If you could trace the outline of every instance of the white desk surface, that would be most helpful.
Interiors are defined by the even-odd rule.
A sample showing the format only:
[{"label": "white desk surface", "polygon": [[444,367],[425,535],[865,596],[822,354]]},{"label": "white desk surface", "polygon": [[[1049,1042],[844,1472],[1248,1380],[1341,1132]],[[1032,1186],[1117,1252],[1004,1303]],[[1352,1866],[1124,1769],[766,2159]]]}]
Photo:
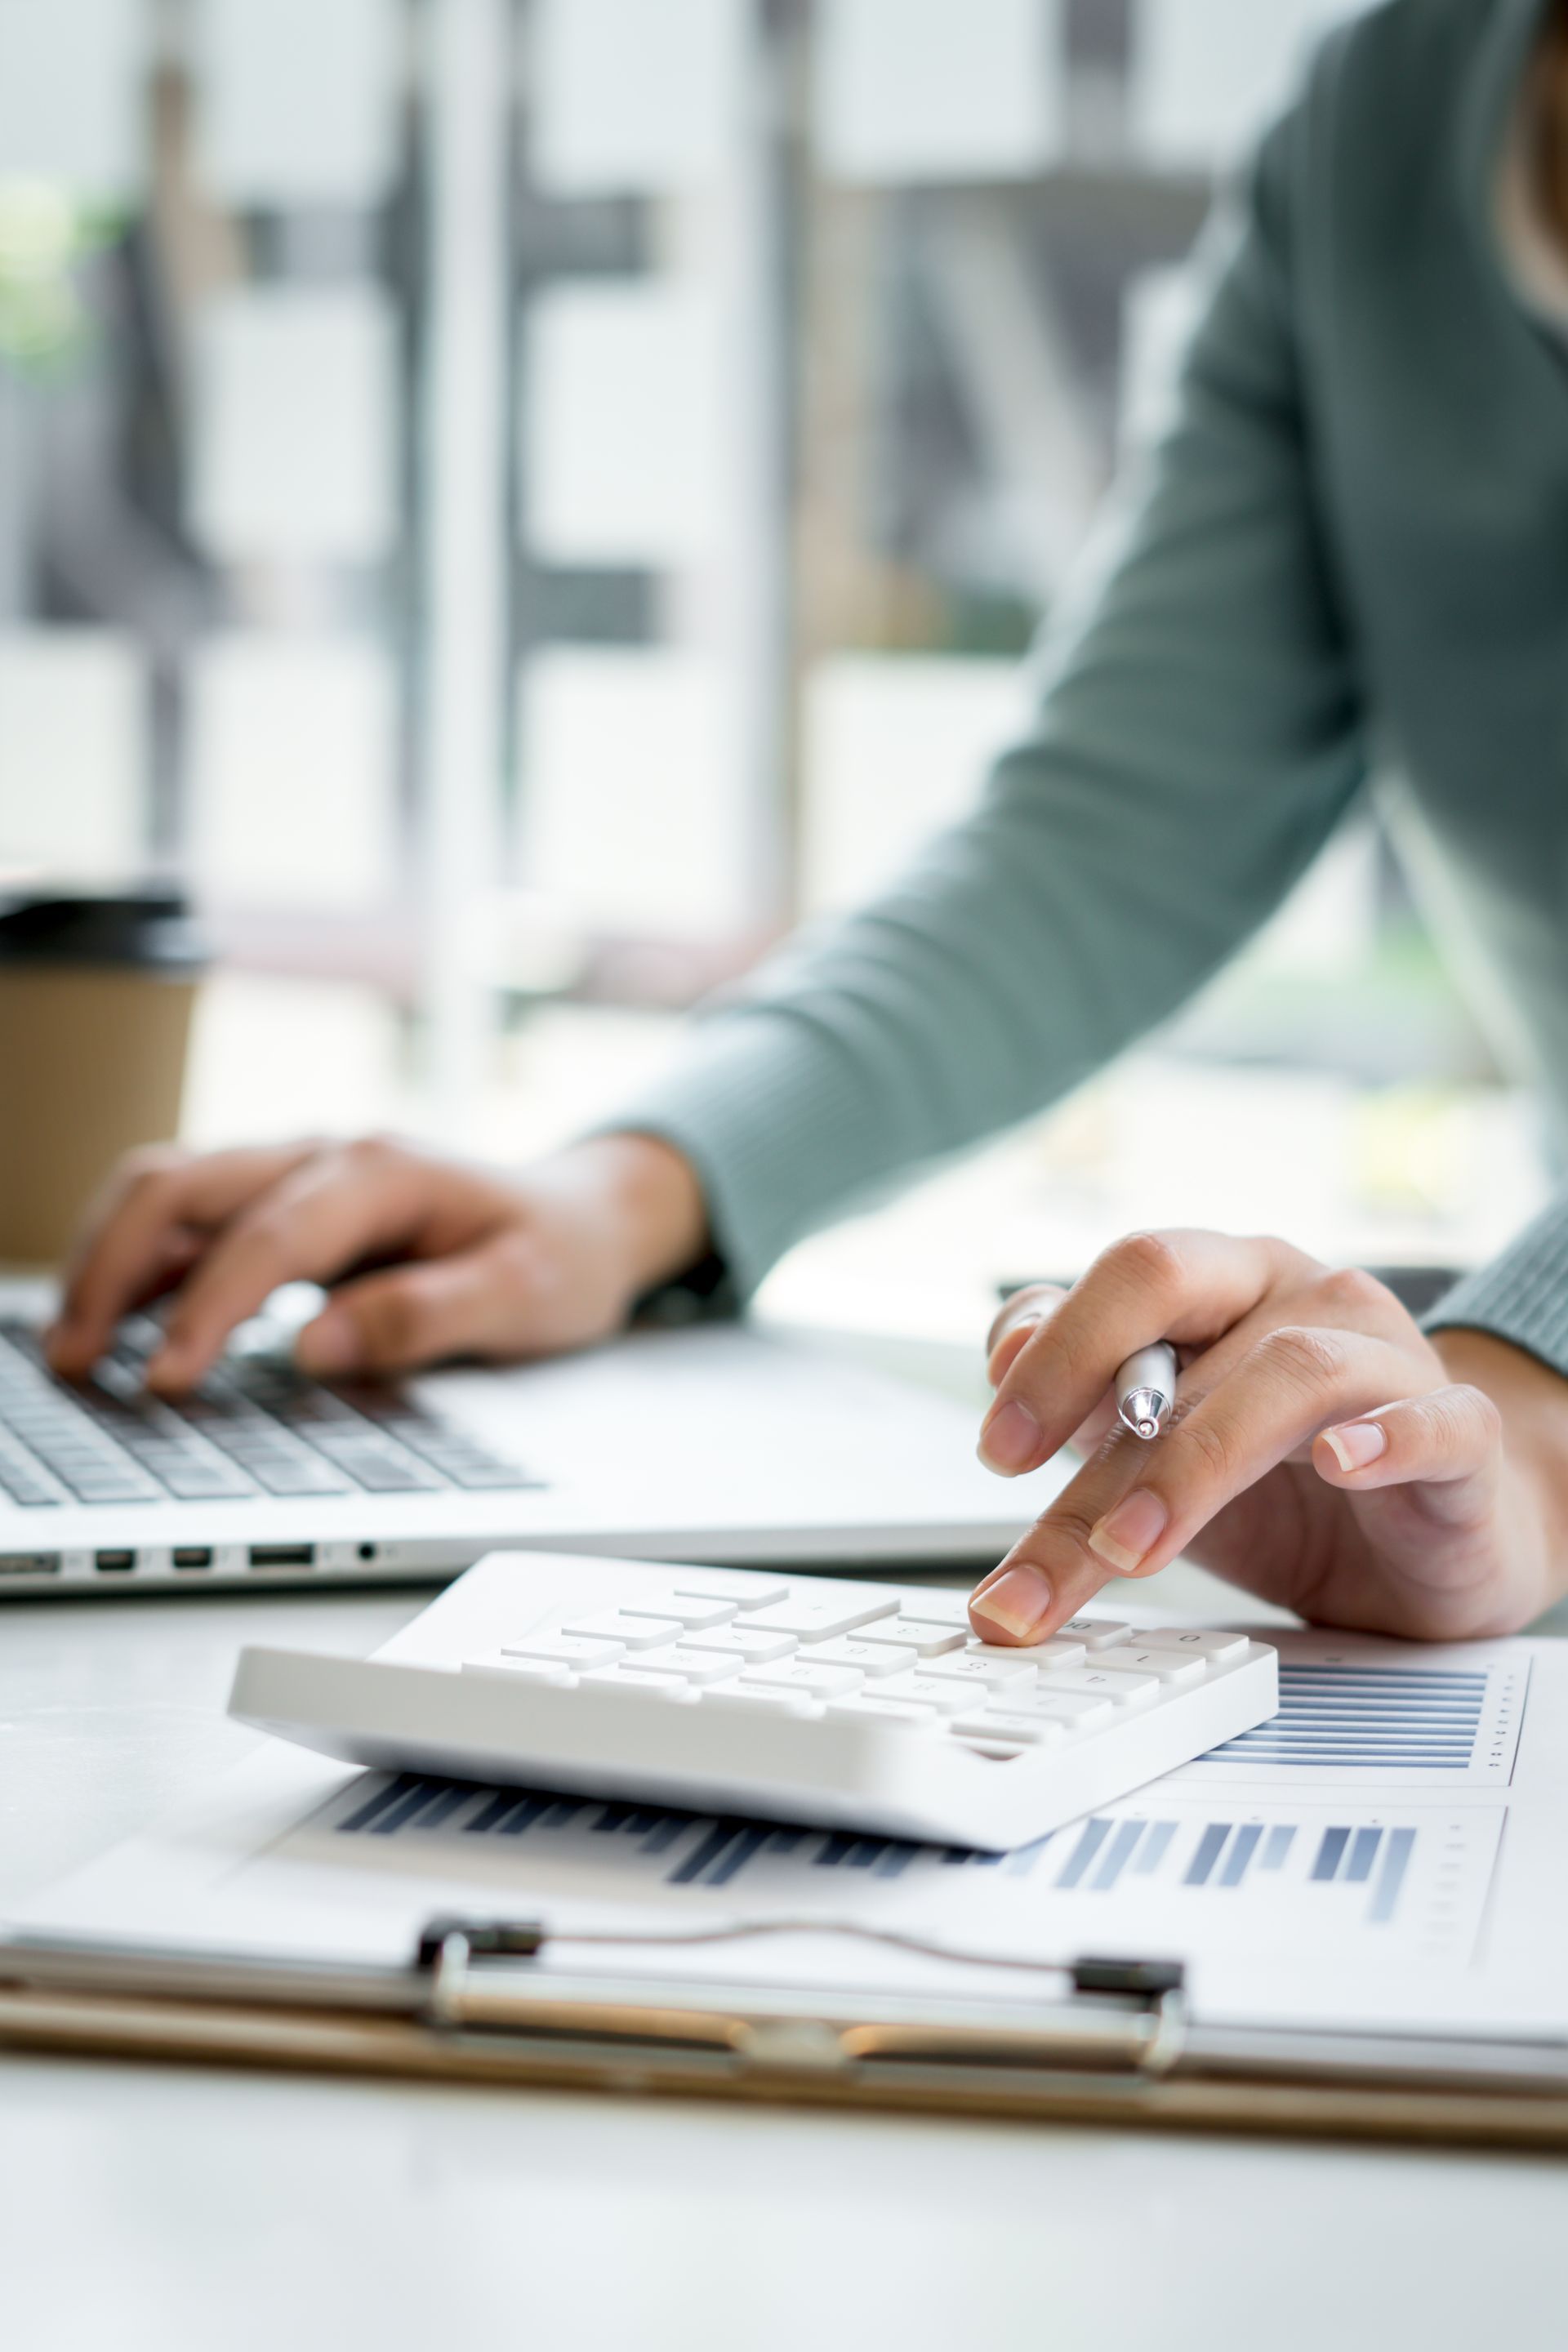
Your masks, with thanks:
[{"label": "white desk surface", "polygon": [[[1160,2352],[1472,2347],[1484,2340],[1520,2352],[1568,2343],[1568,2286],[1561,2257],[1565,2169],[1549,2161],[799,2114],[555,2095],[521,2095],[87,2063],[0,2062],[0,2340],[22,2352],[348,2347],[405,2352],[497,2342],[581,2352],[771,2352],[827,2345]],[[246,1750],[253,1739],[221,1716],[235,1648],[260,1637],[373,1648],[424,1600],[423,1594],[9,1604],[0,1613],[0,1906],[106,1847]]]}]

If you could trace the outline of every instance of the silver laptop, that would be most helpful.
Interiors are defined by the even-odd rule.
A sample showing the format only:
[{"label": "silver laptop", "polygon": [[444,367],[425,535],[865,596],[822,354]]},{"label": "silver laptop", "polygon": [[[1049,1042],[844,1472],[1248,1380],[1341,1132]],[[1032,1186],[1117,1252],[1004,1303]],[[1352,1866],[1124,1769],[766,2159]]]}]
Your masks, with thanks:
[{"label": "silver laptop", "polygon": [[37,1286],[0,1282],[0,1597],[226,1584],[374,1581],[454,1573],[497,1547],[565,1549],[693,1562],[859,1565],[950,1561],[965,1567],[992,1565],[1040,1504],[1039,1479],[1005,1486],[973,1460],[974,1411],[855,1365],[807,1341],[725,1324],[640,1334],[574,1358],[512,1370],[449,1370],[395,1386],[325,1386],[300,1377],[264,1332],[230,1356],[184,1405],[150,1399],[141,1373],[157,1328],[133,1318],[89,1387],[66,1387],[47,1374],[37,1342],[48,1299]]}]

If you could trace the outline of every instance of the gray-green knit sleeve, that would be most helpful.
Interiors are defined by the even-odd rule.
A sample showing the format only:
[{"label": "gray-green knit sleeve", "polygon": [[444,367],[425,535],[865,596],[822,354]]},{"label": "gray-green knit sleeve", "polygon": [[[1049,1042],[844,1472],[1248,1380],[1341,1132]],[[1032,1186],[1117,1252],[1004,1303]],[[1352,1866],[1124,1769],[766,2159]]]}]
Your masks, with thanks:
[{"label": "gray-green knit sleeve", "polygon": [[1361,694],[1321,531],[1294,328],[1291,199],[1300,125],[1289,119],[1267,143],[1238,206],[1218,222],[1210,246],[1213,295],[1187,360],[1173,426],[1048,636],[1035,726],[997,764],[980,805],[881,898],[842,923],[804,936],[693,1032],[677,1068],[608,1123],[659,1135],[689,1158],[704,1185],[717,1246],[742,1296],[805,1231],[1058,1098],[1184,1002],[1271,912],[1316,855],[1358,790],[1365,763]]},{"label": "gray-green knit sleeve", "polygon": [[1510,1341],[1568,1378],[1568,1192],[1565,1189],[1498,1258],[1460,1282],[1424,1320],[1428,1330],[1458,1327],[1479,1328]]}]

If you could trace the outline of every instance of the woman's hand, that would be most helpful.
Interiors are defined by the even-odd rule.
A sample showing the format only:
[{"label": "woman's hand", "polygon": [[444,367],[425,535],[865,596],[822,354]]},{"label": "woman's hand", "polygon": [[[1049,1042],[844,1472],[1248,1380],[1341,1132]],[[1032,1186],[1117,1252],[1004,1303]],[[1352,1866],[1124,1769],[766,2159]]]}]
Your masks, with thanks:
[{"label": "woman's hand", "polygon": [[[1514,1631],[1549,1605],[1568,1586],[1568,1381],[1521,1351],[1479,1331],[1456,1329],[1427,1339],[1385,1286],[1361,1271],[1327,1268],[1280,1241],[1175,1231],[1135,1235],[1109,1249],[1068,1294],[1040,1286],[1012,1298],[990,1334],[990,1377],[997,1392],[981,1433],[981,1457],[1004,1475],[1034,1470],[1070,1440],[1087,1458],[1081,1469],[971,1601],[973,1629],[991,1643],[1033,1643],[1046,1636],[1111,1577],[1148,1577],[1183,1551],[1233,1581],[1310,1620],[1421,1638],[1455,1638]],[[1118,1366],[1137,1349],[1163,1337],[1176,1345],[1184,1364],[1172,1421],[1152,1443],[1120,1428],[1111,1387]]]},{"label": "woman's hand", "polygon": [[303,1278],[335,1286],[326,1308],[300,1333],[296,1352],[303,1369],[326,1377],[392,1371],[453,1356],[504,1359],[551,1353],[595,1341],[620,1327],[640,1293],[700,1259],[705,1247],[706,1211],[697,1178],[683,1156],[654,1138],[632,1134],[601,1137],[563,1150],[510,1181],[384,1139],[233,1150],[197,1158],[168,1150],[133,1154],[115,1173],[79,1244],[47,1348],[51,1364],[66,1377],[84,1377],[110,1342],[120,1318],[137,1306],[171,1294],[163,1344],[149,1366],[149,1384],[167,1393],[189,1389],[211,1366],[230,1333],[285,1282]]}]

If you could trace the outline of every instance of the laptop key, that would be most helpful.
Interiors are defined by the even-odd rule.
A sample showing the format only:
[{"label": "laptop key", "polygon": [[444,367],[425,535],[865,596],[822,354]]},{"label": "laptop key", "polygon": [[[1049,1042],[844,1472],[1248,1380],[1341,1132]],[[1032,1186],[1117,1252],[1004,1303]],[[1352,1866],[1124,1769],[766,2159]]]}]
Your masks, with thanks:
[{"label": "laptop key", "polygon": [[394,1462],[348,1461],[344,1465],[353,1482],[368,1493],[439,1492],[443,1483],[437,1475]]},{"label": "laptop key", "polygon": [[240,1499],[253,1496],[257,1490],[253,1483],[231,1467],[215,1468],[185,1460],[161,1474],[163,1482],[172,1497],[180,1500]]},{"label": "laptop key", "polygon": [[0,1455],[0,1487],[14,1503],[25,1507],[58,1506],[62,1498],[34,1473],[11,1459]]}]

